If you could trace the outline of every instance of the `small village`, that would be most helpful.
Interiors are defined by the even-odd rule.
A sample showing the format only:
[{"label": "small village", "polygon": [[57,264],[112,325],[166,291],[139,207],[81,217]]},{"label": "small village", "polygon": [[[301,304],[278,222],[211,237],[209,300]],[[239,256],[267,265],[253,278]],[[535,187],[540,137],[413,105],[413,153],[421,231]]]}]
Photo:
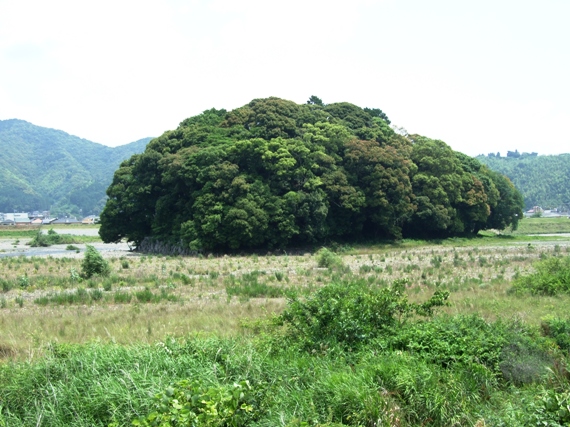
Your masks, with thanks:
[{"label": "small village", "polygon": [[79,224],[88,225],[97,224],[99,221],[99,216],[94,215],[90,215],[81,219],[74,216],[56,217],[51,217],[49,211],[34,211],[32,212],[28,212],[0,213],[0,226],[28,226],[57,225],[68,225]]}]

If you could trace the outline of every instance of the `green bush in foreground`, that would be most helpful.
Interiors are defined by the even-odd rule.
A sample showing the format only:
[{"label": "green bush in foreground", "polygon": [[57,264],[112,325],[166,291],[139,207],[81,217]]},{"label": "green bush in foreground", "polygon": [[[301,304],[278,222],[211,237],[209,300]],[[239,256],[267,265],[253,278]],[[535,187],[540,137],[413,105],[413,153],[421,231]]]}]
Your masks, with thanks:
[{"label": "green bush in foreground", "polygon": [[449,293],[438,291],[426,302],[422,304],[409,303],[405,294],[406,281],[397,280],[390,287],[384,288],[372,287],[367,282],[361,281],[342,283],[335,283],[325,286],[305,300],[295,297],[290,300],[288,306],[279,319],[290,328],[290,338],[303,342],[303,347],[315,349],[325,346],[339,344],[343,347],[349,348],[363,344],[378,336],[392,332],[392,328],[413,315],[432,316],[434,307],[440,307],[446,304]]},{"label": "green bush in foreground", "polygon": [[566,426],[569,382],[564,359],[551,341],[518,321],[488,322],[477,316],[430,316],[447,298],[447,294],[437,294],[423,304],[410,304],[403,293],[406,282],[397,282],[387,288],[373,287],[364,282],[329,284],[308,299],[292,298],[280,320],[251,339],[196,336],[180,339],[169,338],[156,344],[123,346],[98,342],[82,345],[52,344],[44,356],[30,361],[0,363],[0,425],[19,426],[37,425],[37,420],[45,420],[42,425],[89,426],[278,426],[295,427],[372,426],[376,427],[449,426]]},{"label": "green bush in foreground", "polygon": [[564,257],[549,257],[534,264],[535,272],[527,275],[516,278],[511,292],[520,293],[529,293],[535,295],[556,295],[562,293],[570,293],[570,256]]},{"label": "green bush in foreground", "polygon": [[542,332],[545,336],[552,337],[560,349],[567,352],[570,352],[570,318],[566,319],[554,318],[549,317],[542,320],[541,324],[541,328]]}]

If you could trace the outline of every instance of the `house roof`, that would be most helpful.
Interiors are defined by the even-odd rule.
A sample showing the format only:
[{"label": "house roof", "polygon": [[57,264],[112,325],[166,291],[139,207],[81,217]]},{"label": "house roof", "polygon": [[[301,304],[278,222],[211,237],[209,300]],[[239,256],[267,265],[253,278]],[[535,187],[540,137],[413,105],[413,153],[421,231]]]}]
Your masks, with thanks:
[{"label": "house roof", "polygon": [[76,224],[81,222],[75,218],[60,218],[52,222],[52,224]]}]

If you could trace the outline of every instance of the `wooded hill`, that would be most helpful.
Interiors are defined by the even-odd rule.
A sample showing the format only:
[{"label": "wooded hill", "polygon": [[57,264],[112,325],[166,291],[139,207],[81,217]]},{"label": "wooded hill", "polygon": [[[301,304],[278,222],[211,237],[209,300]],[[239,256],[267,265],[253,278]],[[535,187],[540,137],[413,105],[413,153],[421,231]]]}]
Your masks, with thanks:
[{"label": "wooded hill", "polygon": [[70,135],[62,131],[37,126],[22,120],[12,119],[0,121],[0,212],[26,212],[34,210],[51,210],[53,215],[68,213],[78,214],[81,208],[83,215],[100,213],[106,201],[105,191],[111,182],[113,173],[124,159],[143,151],[150,138],[146,138],[132,143],[114,148],[109,147]]},{"label": "wooded hill", "polygon": [[507,178],[490,170],[475,159],[454,151],[443,142],[418,135],[400,135],[390,128],[388,117],[379,109],[362,108],[349,103],[324,104],[318,97],[311,97],[306,105],[277,98],[257,99],[232,111],[212,109],[183,121],[176,130],[166,132],[149,143],[144,153],[131,156],[116,172],[107,193],[109,198],[101,216],[100,235],[105,242],[114,242],[124,238],[138,245],[147,237],[191,250],[234,250],[244,248],[281,247],[319,242],[377,238],[398,238],[407,236],[440,237],[470,234],[486,228],[504,228],[516,224],[522,213],[522,197]]},{"label": "wooded hill", "polygon": [[570,208],[570,154],[537,156],[533,154],[519,153],[515,151],[508,157],[497,157],[496,155],[482,156],[476,157],[479,161],[485,164],[491,169],[508,176],[523,195],[526,209],[530,209],[534,206],[540,206],[544,208]]}]

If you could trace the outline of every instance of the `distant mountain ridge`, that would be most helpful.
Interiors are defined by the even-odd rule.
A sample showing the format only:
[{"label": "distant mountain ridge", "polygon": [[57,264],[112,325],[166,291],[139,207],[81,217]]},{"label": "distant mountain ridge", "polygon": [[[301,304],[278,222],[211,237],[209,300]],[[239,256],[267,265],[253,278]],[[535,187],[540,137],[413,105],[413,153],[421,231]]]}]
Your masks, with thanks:
[{"label": "distant mountain ridge", "polygon": [[520,153],[516,151],[505,157],[498,157],[492,154],[486,156],[482,155],[477,157],[480,162],[486,164],[489,168],[507,176],[523,195],[526,209],[530,209],[534,206],[539,206],[543,208],[557,208],[570,209],[570,154],[548,155],[538,155],[534,153]]},{"label": "distant mountain ridge", "polygon": [[63,131],[34,125],[26,121],[17,119],[0,120],[0,212],[43,210],[51,210],[53,214],[98,214],[105,202],[105,192],[112,180],[113,174],[123,160],[130,158],[133,154],[142,153],[151,138],[146,138],[118,147],[110,147],[71,135]]}]

